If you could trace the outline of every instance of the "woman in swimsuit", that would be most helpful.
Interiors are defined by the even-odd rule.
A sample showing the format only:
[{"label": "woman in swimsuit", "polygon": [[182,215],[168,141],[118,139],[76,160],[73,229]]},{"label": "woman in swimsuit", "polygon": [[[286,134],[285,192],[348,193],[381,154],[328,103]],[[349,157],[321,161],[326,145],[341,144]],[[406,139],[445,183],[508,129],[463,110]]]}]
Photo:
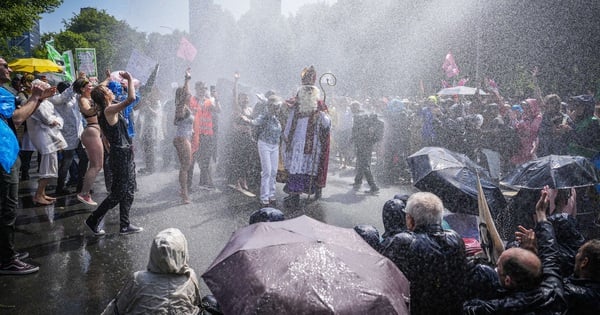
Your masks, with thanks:
[{"label": "woman in swimsuit", "polygon": [[180,163],[179,173],[180,193],[183,203],[190,203],[187,184],[187,175],[191,162],[191,140],[193,129],[194,116],[192,114],[189,105],[191,95],[189,92],[189,81],[191,78],[190,70],[187,68],[185,76],[184,86],[176,90],[175,107],[175,118],[174,123],[177,128],[173,143],[176,149]]},{"label": "woman in swimsuit", "polygon": [[[91,98],[91,92],[94,87],[87,78],[82,77],[77,79],[73,85],[74,91],[79,94],[77,98],[80,111],[86,121],[86,126],[81,136],[81,142],[84,147],[89,160],[89,165],[84,177],[82,189],[77,196],[78,200],[90,206],[97,206],[96,202],[92,200],[90,193],[91,188],[95,180],[97,175],[103,167],[103,159],[104,151],[101,136],[100,127],[98,123],[97,111]],[[107,72],[107,79],[101,84],[106,85],[110,77],[110,72]]]}]

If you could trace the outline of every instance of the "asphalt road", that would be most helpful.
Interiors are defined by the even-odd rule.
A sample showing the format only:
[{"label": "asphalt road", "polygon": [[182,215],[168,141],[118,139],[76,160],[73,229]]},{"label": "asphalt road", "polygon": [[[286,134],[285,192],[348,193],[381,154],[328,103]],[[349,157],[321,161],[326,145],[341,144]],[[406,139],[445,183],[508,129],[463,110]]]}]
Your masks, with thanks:
[{"label": "asphalt road", "polygon": [[[182,205],[178,195],[177,172],[175,168],[145,176],[138,176],[138,189],[130,216],[132,223],[144,227],[143,233],[124,236],[118,234],[118,208],[112,209],[105,219],[106,236],[96,238],[82,223],[92,210],[77,201],[75,194],[59,198],[54,206],[35,207],[30,199],[37,184],[34,175],[30,181],[21,183],[20,200],[21,209],[18,213],[16,240],[17,251],[29,251],[30,257],[26,261],[40,266],[40,272],[25,276],[0,276],[0,314],[99,314],[118,291],[131,273],[146,268],[151,240],[161,230],[171,227],[179,228],[186,236],[189,244],[190,264],[199,276],[204,272],[221,250],[235,230],[247,224],[250,214],[261,207],[258,199],[249,197],[228,187],[224,182],[215,180],[218,190],[212,192],[196,189],[191,194],[192,204]],[[282,210],[288,219],[305,214],[318,220],[338,226],[351,228],[358,224],[372,224],[383,234],[381,211],[384,202],[398,193],[411,193],[414,189],[409,185],[382,186],[378,196],[353,191],[351,185],[354,174],[354,169],[337,170],[337,165],[332,162],[327,185],[320,200],[307,203],[304,196],[300,209],[288,209],[283,206],[282,184],[278,184],[278,208]],[[94,199],[99,203],[106,195],[102,173],[95,184]],[[209,291],[200,278],[202,294],[209,294]],[[364,183],[363,190],[369,189]]]}]

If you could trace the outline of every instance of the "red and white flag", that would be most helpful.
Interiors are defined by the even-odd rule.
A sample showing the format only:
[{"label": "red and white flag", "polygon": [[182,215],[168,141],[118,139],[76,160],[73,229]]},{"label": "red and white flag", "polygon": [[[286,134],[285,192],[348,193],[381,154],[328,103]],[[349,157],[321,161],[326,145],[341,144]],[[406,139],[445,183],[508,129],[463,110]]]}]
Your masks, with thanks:
[{"label": "red and white flag", "polygon": [[442,68],[446,74],[448,78],[450,78],[458,75],[460,71],[459,70],[451,53],[450,51],[446,56],[442,66]]},{"label": "red and white flag", "polygon": [[193,61],[197,53],[197,49],[194,47],[192,43],[188,41],[185,37],[181,37],[180,44],[177,53],[177,57],[179,57],[188,61]]}]

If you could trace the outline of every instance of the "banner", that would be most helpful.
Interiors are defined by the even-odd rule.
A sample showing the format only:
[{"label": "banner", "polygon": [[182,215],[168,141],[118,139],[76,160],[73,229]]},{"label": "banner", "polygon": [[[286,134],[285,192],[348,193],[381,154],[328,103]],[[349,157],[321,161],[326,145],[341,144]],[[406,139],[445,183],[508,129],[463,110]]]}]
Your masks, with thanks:
[{"label": "banner", "polygon": [[96,53],[95,48],[76,48],[75,51],[76,63],[76,67],[77,71],[83,72],[89,77],[98,77],[97,68]]},{"label": "banner", "polygon": [[450,78],[458,75],[460,71],[459,70],[451,53],[449,52],[446,56],[442,66],[442,68],[446,74],[447,77]]},{"label": "banner", "polygon": [[68,51],[63,52],[62,57],[63,55],[63,59],[65,66],[65,71],[64,71],[67,78],[68,79],[72,82],[73,82],[76,77],[75,72],[74,66],[73,55],[71,50],[66,50]]},{"label": "banner", "polygon": [[134,49],[131,54],[127,65],[125,70],[129,72],[134,77],[140,81],[141,85],[146,85],[147,81],[150,76],[156,65],[156,61],[149,57],[145,55],[136,49]]},{"label": "banner", "polygon": [[177,52],[177,57],[179,57],[188,61],[193,61],[197,53],[197,49],[194,47],[192,43],[188,41],[185,37],[182,37],[180,41],[180,45]]},{"label": "banner", "polygon": [[481,246],[491,264],[495,265],[500,255],[505,250],[504,244],[496,228],[495,223],[491,215],[487,201],[480,181],[479,174],[477,174],[478,204],[479,211],[478,222]]}]

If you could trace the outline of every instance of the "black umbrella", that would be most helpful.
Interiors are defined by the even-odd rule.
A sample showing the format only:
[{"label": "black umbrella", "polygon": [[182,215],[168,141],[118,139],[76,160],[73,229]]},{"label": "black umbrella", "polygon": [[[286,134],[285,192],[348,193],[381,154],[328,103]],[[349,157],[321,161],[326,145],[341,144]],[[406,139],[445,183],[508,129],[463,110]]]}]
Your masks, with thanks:
[{"label": "black umbrella", "polygon": [[479,215],[477,196],[477,173],[480,174],[482,187],[493,217],[502,209],[506,207],[506,201],[500,189],[489,177],[489,172],[464,155],[439,147],[426,147],[407,157],[413,180],[414,186],[422,191],[432,192],[442,199],[446,208],[452,212]]},{"label": "black umbrella", "polygon": [[552,188],[561,189],[581,187],[594,185],[600,182],[600,177],[597,170],[591,161],[584,157],[578,156],[549,155],[522,164],[504,178],[501,182],[504,185],[511,187],[533,189],[541,189],[547,185]]},{"label": "black umbrella", "polygon": [[224,248],[202,277],[226,314],[408,314],[407,299],[409,295],[409,283],[400,270],[389,260],[370,247],[354,230],[329,225],[305,216],[289,220],[253,224],[236,231]]}]

